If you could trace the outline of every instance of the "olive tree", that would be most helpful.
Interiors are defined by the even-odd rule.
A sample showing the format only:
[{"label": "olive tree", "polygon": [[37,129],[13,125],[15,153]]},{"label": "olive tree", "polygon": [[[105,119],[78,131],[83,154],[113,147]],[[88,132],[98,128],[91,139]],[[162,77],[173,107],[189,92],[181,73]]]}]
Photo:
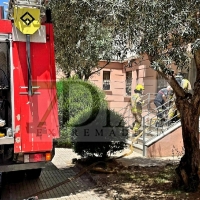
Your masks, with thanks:
[{"label": "olive tree", "polygon": [[[52,0],[49,5],[52,11],[52,18],[54,26],[55,34],[55,39],[56,61],[58,65],[69,78],[71,72],[75,72],[81,79],[87,79],[93,74],[99,71],[110,63],[110,60],[115,53],[113,47],[113,35],[114,21],[112,16],[113,12],[113,8],[115,11],[119,7],[126,6],[124,5],[113,4],[113,0],[102,1],[96,0],[91,1],[79,0]],[[99,66],[99,60],[107,60],[106,64],[103,66]]]},{"label": "olive tree", "polygon": [[[184,185],[186,189],[193,191],[197,190],[199,183],[198,171],[199,165],[199,126],[200,104],[200,9],[200,0],[181,0],[177,1],[173,0],[107,0],[103,1],[97,0],[52,0],[51,5],[55,29],[56,47],[56,56],[58,64],[65,70],[68,75],[72,70],[80,75],[85,73],[85,69],[89,66],[88,74],[94,70],[98,60],[102,58],[98,55],[105,55],[107,60],[111,59],[112,55],[116,53],[123,59],[127,52],[139,55],[147,55],[150,62],[150,66],[166,79],[173,89],[177,98],[176,103],[181,115],[182,133],[185,152],[176,170],[179,178],[180,185]],[[175,80],[171,67],[172,65],[176,65],[178,69],[184,69],[188,70],[192,59],[195,61],[196,75],[192,94],[186,93]],[[98,42],[102,47],[93,52],[94,46],[98,46]],[[117,38],[115,42],[110,45],[110,37],[114,39]],[[93,32],[97,26],[99,28],[97,32]],[[102,46],[102,41],[107,41]],[[112,46],[111,55],[109,48]],[[105,31],[108,34],[100,34]],[[95,53],[97,56],[92,55]]]},{"label": "olive tree", "polygon": [[[190,191],[194,191],[198,190],[199,180],[198,172],[199,168],[199,126],[200,104],[200,1],[196,0],[181,0],[177,1],[171,0],[129,0],[129,11],[126,11],[122,17],[118,19],[118,31],[125,30],[129,37],[129,46],[132,52],[136,53],[138,55],[148,55],[151,67],[166,79],[173,89],[176,96],[176,105],[181,114],[182,134],[184,147],[185,151],[183,156],[180,161],[179,165],[176,169],[179,179],[179,184],[185,186],[186,189]],[[171,66],[176,65],[179,70],[189,70],[191,61],[191,59],[194,59],[196,70],[196,80],[193,89],[192,94],[185,92],[176,81]]]}]

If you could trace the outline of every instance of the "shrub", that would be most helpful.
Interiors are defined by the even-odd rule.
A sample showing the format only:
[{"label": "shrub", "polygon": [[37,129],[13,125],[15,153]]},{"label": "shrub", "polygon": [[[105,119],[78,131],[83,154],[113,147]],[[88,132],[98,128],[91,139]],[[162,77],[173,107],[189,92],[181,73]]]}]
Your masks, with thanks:
[{"label": "shrub", "polygon": [[88,81],[84,81],[79,79],[70,78],[72,79],[63,79],[57,83],[58,105],[59,111],[60,135],[60,139],[57,140],[57,147],[70,147],[71,145],[69,137],[66,133],[65,123],[67,123],[70,119],[75,117],[85,110],[87,110],[94,113],[95,109],[97,111],[103,107],[107,107],[107,103],[105,99],[105,95],[103,91],[101,90],[96,86]]},{"label": "shrub", "polygon": [[118,151],[122,150],[127,146],[126,141],[128,138],[128,127],[125,126],[125,122],[122,116],[114,111],[107,109],[102,109],[98,111],[98,114],[90,110],[86,110],[81,113],[75,117],[70,119],[69,123],[66,126],[66,134],[71,137],[72,144],[74,151],[78,154],[83,157],[100,157],[105,158],[112,154],[114,154]]},{"label": "shrub", "polygon": [[90,108],[88,109],[97,110],[102,107],[107,107],[107,103],[105,99],[105,94],[95,85],[87,81],[85,81],[78,79],[63,79],[57,83],[57,91],[59,102],[59,107],[60,125],[62,126],[72,117],[73,117],[84,110]]}]

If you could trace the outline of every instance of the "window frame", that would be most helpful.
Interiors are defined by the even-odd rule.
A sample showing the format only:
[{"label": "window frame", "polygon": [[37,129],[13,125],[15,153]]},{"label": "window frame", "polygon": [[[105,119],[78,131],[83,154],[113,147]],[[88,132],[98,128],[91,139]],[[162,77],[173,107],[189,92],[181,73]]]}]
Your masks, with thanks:
[{"label": "window frame", "polygon": [[110,71],[103,71],[103,90],[110,90],[110,73],[111,75]]},{"label": "window frame", "polygon": [[125,88],[125,96],[131,96],[132,84],[132,71],[127,71],[126,73]]}]

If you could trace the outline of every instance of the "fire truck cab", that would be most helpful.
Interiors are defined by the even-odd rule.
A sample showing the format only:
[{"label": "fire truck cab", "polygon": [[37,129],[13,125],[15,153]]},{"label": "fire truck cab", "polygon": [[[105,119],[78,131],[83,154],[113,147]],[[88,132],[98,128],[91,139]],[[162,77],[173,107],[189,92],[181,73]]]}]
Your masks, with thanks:
[{"label": "fire truck cab", "polygon": [[[38,178],[46,162],[52,161],[54,150],[53,140],[59,137],[59,128],[56,89],[56,77],[54,47],[54,35],[50,12],[46,7],[48,2],[44,0],[10,0],[8,3],[8,10],[7,19],[0,18],[0,173],[5,172],[16,171],[26,175],[31,178]],[[3,16],[3,10],[1,6],[0,16]]]}]

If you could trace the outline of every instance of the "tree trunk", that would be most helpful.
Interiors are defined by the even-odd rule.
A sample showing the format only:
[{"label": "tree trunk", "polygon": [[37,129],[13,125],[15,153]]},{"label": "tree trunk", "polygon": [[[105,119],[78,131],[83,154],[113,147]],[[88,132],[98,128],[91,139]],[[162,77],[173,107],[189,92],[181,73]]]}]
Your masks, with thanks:
[{"label": "tree trunk", "polygon": [[87,81],[89,79],[90,75],[91,74],[85,74],[85,79],[83,80]]},{"label": "tree trunk", "polygon": [[[178,176],[178,185],[179,187],[183,187],[186,191],[190,191],[193,192],[198,190],[199,180],[198,170],[199,168],[199,116],[197,112],[194,108],[193,106],[184,106],[184,104],[182,104],[181,120],[182,128],[182,133],[183,141],[185,152],[180,162],[178,167],[176,168],[176,172]],[[187,102],[183,102],[181,103],[185,103]]]}]

